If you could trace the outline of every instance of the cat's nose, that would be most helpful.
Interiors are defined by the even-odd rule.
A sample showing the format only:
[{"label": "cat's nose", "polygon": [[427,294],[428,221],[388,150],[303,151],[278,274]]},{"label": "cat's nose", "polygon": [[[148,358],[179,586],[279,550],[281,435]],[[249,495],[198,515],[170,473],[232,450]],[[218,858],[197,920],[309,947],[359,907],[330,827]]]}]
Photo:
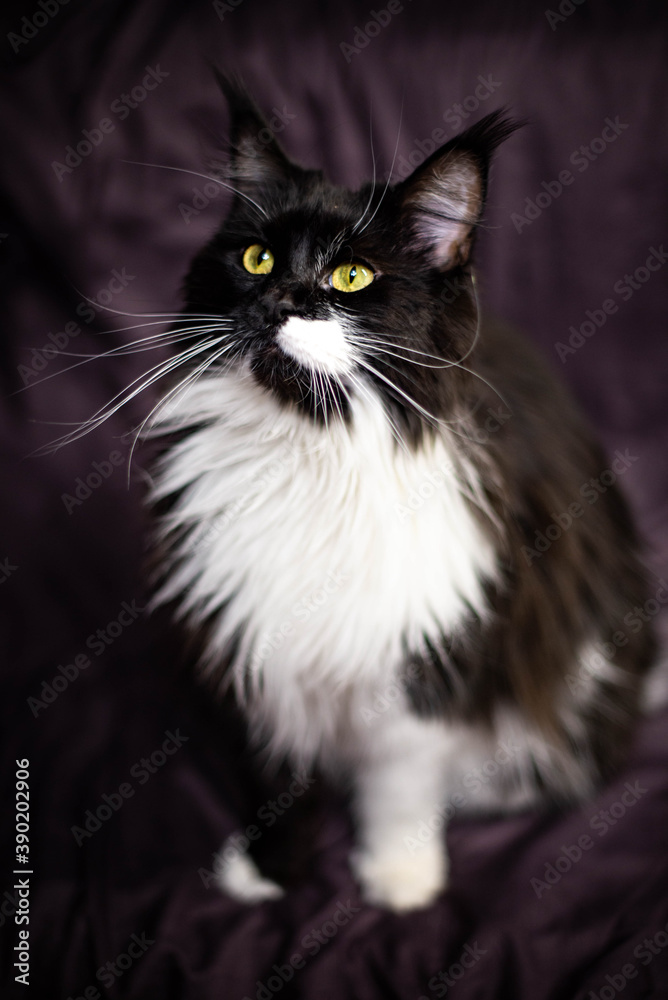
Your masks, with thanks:
[{"label": "cat's nose", "polygon": [[273,318],[276,323],[287,317],[293,315],[297,312],[294,301],[288,297],[284,297],[275,302],[273,309]]},{"label": "cat's nose", "polygon": [[277,323],[291,315],[296,315],[300,314],[300,309],[293,296],[289,291],[276,289],[264,295],[262,303],[268,315],[270,322]]}]

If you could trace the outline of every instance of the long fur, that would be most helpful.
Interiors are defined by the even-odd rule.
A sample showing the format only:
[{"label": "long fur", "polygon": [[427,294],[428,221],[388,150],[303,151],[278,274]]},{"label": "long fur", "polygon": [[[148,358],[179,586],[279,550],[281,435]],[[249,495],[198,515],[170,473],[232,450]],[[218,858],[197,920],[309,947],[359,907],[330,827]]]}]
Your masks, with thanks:
[{"label": "long fur", "polygon": [[[222,79],[231,108],[233,152],[225,178],[238,192],[225,225],[195,259],[186,283],[188,314],[207,316],[212,344],[194,357],[186,383],[171,392],[153,422],[167,443],[155,474],[159,571],[155,602],[168,602],[202,645],[201,667],[218,688],[232,687],[258,741],[302,765],[317,762],[334,778],[351,783],[360,832],[355,866],[369,899],[400,909],[426,904],[447,882],[447,863],[440,840],[416,855],[406,848],[413,829],[505,743],[507,757],[496,778],[462,800],[467,807],[524,805],[544,795],[570,800],[590,793],[623,759],[637,713],[641,682],[654,654],[649,626],[610,655],[599,652],[630,609],[644,600],[645,586],[629,514],[614,484],[586,497],[586,485],[609,467],[571,402],[525,344],[505,329],[481,321],[471,264],[476,229],[482,223],[490,156],[516,126],[497,111],[437,151],[403,183],[348,192],[291,163],[272,139],[247,93]],[[358,292],[335,292],[328,277],[337,265],[356,261],[373,270],[374,282]],[[254,243],[271,249],[275,262],[270,274],[249,274],[240,263],[244,249]],[[578,500],[582,509],[542,552],[535,549],[537,533],[564,523]],[[377,711],[390,690],[392,704]]]}]

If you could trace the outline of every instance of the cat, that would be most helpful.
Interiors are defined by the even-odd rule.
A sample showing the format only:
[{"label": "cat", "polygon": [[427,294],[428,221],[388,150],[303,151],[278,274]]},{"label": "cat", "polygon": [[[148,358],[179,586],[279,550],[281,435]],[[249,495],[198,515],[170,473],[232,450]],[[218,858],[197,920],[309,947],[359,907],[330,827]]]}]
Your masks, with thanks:
[{"label": "cat", "polygon": [[[318,768],[351,791],[358,841],[351,862],[367,902],[399,911],[427,906],[447,887],[449,866],[443,833],[416,841],[416,830],[435,830],[443,818],[467,809],[511,810],[587,797],[622,764],[633,733],[644,677],[654,657],[654,637],[648,625],[619,647],[609,642],[625,613],[646,598],[646,584],[632,519],[614,483],[626,456],[605,457],[562,386],[518,335],[481,315],[472,264],[476,232],[483,223],[491,154],[519,127],[502,108],[439,147],[405,180],[347,190],[288,160],[243,84],[218,75],[231,114],[229,162],[216,181],[235,192],[226,221],[194,259],[186,279],[184,323],[196,323],[174,367],[180,372],[153,418],[165,445],[153,473],[159,573],[154,604],[170,604],[201,647],[200,667],[219,689],[232,689],[254,739],[299,769]],[[244,854],[220,876],[222,886],[250,902],[280,893]]]}]

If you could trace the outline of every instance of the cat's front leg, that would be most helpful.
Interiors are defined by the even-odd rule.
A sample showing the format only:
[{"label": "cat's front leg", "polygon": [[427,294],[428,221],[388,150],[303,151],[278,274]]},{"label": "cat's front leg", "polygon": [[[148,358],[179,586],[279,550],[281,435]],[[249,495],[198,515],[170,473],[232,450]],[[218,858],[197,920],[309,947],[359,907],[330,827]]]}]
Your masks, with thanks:
[{"label": "cat's front leg", "polygon": [[[358,828],[358,845],[350,861],[368,902],[401,912],[429,905],[448,884],[448,864],[444,829],[433,830],[441,825],[441,818],[447,810],[449,763],[455,748],[453,736],[443,722],[425,721],[405,710],[399,710],[371,722],[364,742],[363,761],[357,766],[354,782],[354,802]],[[418,837],[423,821],[432,834],[427,837]]]}]

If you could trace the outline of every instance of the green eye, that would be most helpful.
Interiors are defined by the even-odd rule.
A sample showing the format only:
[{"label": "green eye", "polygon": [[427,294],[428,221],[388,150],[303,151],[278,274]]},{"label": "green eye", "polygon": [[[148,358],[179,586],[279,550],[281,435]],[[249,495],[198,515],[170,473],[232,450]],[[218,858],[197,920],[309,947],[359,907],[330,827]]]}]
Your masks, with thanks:
[{"label": "green eye", "polygon": [[243,264],[246,270],[252,274],[266,274],[272,271],[274,264],[274,256],[270,250],[258,244],[253,244],[244,251],[243,258]]},{"label": "green eye", "polygon": [[357,262],[351,264],[339,265],[333,272],[331,276],[331,284],[337,290],[343,292],[351,292],[360,290],[366,287],[374,281],[374,274],[372,270]]}]

